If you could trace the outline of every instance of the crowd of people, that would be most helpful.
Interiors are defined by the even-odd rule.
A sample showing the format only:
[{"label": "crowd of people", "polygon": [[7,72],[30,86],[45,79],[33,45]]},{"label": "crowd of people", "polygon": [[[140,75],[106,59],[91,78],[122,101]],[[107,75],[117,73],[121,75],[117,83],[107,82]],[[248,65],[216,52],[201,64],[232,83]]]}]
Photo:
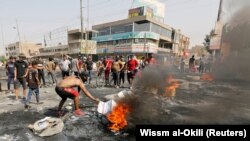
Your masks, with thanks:
[{"label": "crowd of people", "polygon": [[[52,58],[50,58],[46,61],[40,58],[34,59],[27,59],[24,54],[20,54],[18,58],[11,56],[6,64],[6,75],[8,76],[7,85],[8,90],[7,93],[15,93],[15,99],[19,100],[20,98],[18,90],[21,85],[22,87],[22,99],[25,104],[25,108],[29,108],[29,105],[32,95],[35,95],[36,100],[37,104],[44,104],[40,100],[40,93],[39,89],[44,87],[55,85],[55,92],[62,98],[58,106],[59,114],[61,111],[62,107],[68,97],[74,101],[75,114],[80,116],[84,114],[79,108],[79,96],[81,89],[85,95],[94,101],[98,102],[100,100],[98,98],[94,98],[90,93],[85,87],[85,83],[90,84],[92,83],[93,75],[97,75],[97,77],[103,77],[105,81],[105,86],[111,86],[115,88],[124,87],[125,81],[127,75],[127,80],[130,88],[132,89],[133,81],[137,73],[149,65],[156,64],[156,60],[153,55],[149,53],[148,58],[143,57],[139,59],[134,55],[130,55],[126,57],[122,56],[108,56],[100,59],[96,62],[93,61],[91,56],[83,57],[79,55],[78,57],[74,58],[70,58],[66,55],[64,55],[61,61],[57,61]],[[56,75],[56,71],[61,71],[62,80],[58,82]],[[15,89],[11,90],[11,87],[12,83]],[[49,76],[47,80],[45,76]],[[75,90],[76,87],[79,90]]]},{"label": "crowd of people", "polygon": [[186,66],[186,62],[184,58],[185,57],[181,57],[179,65],[180,71],[180,72],[184,73],[185,72],[190,72],[188,73],[192,72],[195,73],[197,72],[202,73],[211,72],[213,62],[213,58],[211,56],[207,56],[203,55],[199,58],[197,59],[193,54],[191,58],[189,58],[188,63],[188,71],[185,66]]},{"label": "crowd of people", "polygon": [[[85,113],[79,109],[79,96],[81,89],[84,94],[95,102],[99,102],[99,99],[92,96],[89,91],[85,88],[85,84],[92,84],[93,76],[96,75],[96,79],[103,78],[106,87],[107,86],[117,88],[124,88],[126,79],[128,83],[129,88],[132,89],[133,81],[137,74],[148,66],[157,64],[158,63],[152,53],[145,57],[144,56],[139,59],[134,55],[122,56],[106,56],[100,59],[96,62],[93,61],[91,56],[84,57],[80,55],[74,58],[64,55],[61,60],[57,61],[50,57],[47,61],[40,58],[36,59],[27,59],[24,54],[20,54],[17,58],[11,56],[6,64],[6,75],[8,76],[7,83],[8,93],[14,92],[16,101],[20,99],[18,89],[22,85],[22,99],[25,104],[25,108],[29,108],[29,105],[32,95],[35,95],[37,104],[44,104],[40,101],[39,92],[40,88],[55,85],[55,91],[61,98],[58,108],[59,114],[61,114],[61,109],[68,97],[74,101],[75,114],[81,116]],[[189,72],[210,72],[211,70],[212,59],[203,55],[200,59],[196,59],[194,55],[189,60]],[[185,59],[182,57],[180,61],[180,68],[181,72],[186,72],[185,67]],[[62,80],[58,81],[56,76],[58,71],[60,71]],[[11,92],[11,84],[14,84],[14,90]],[[49,76],[47,80],[45,76]]]},{"label": "crowd of people", "polygon": [[[134,55],[130,55],[126,58],[123,56],[108,57],[102,58],[97,62],[98,77],[102,76],[103,72],[104,73],[104,77],[105,83],[106,86],[111,85],[117,88],[121,87],[122,89],[124,86],[125,80],[125,76],[127,76],[127,80],[129,84],[129,86],[132,90],[132,87],[133,81],[137,73],[143,69],[148,65],[156,64],[156,60],[153,56],[153,54],[150,54],[148,58],[146,60],[144,56],[140,59],[136,59],[138,58]],[[111,80],[110,77],[110,76],[112,76]]]}]

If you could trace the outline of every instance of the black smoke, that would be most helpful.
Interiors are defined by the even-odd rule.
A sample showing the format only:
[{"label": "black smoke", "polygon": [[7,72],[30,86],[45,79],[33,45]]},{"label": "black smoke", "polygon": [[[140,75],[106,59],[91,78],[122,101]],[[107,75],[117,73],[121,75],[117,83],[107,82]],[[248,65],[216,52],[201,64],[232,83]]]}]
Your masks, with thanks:
[{"label": "black smoke", "polygon": [[245,81],[250,81],[250,62],[249,64],[250,56],[250,39],[249,41],[250,33],[250,17],[249,19],[250,11],[250,0],[239,0],[235,1],[231,0],[232,1],[226,1],[225,6],[224,14],[227,18],[223,29],[222,38],[222,43],[221,60],[217,60],[214,66],[214,74],[218,80],[222,80]]}]

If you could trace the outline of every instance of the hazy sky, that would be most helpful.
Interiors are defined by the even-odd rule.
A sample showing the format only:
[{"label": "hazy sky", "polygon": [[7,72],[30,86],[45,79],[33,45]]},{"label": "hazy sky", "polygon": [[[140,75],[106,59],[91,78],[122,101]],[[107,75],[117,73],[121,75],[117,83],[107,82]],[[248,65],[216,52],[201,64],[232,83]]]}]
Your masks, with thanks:
[{"label": "hazy sky", "polygon": [[[12,27],[16,27],[16,19],[17,19],[21,36],[21,40],[25,40],[43,43],[44,35],[48,35],[48,33],[53,32],[53,34],[58,34],[58,36],[66,36],[62,31],[69,27],[73,27],[80,24],[80,0],[0,0],[0,26],[1,31],[0,38],[0,54],[3,54],[4,49],[3,45],[13,42],[18,41],[18,37],[17,30]],[[216,20],[219,4],[219,0],[159,0],[165,3],[166,8],[165,15],[165,23],[176,29],[181,29],[182,33],[190,37],[191,42],[191,46],[198,44],[202,44],[205,34],[209,33],[214,26]],[[90,0],[90,12],[89,17],[90,25],[127,18],[128,10],[132,5],[132,0]],[[52,40],[56,43],[59,37]],[[86,0],[82,1],[86,4]],[[86,13],[86,9],[84,9],[84,13]]]}]

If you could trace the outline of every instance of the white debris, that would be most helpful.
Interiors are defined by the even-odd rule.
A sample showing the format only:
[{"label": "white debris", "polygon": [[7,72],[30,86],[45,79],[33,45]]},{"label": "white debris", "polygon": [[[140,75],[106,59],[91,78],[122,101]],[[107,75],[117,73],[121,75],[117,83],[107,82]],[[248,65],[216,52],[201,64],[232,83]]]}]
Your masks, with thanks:
[{"label": "white debris", "polygon": [[47,117],[45,118],[40,120],[36,122],[32,125],[29,125],[28,128],[29,128],[36,134],[41,137],[50,136],[57,134],[61,132],[62,132],[64,125],[63,121],[62,120],[58,118]]},{"label": "white debris", "polygon": [[113,108],[117,105],[115,101],[114,100],[110,100],[106,102],[104,102],[100,101],[98,105],[97,111],[101,114],[104,114],[105,115],[113,110]]},{"label": "white debris", "polygon": [[69,111],[72,110],[72,106],[66,106],[65,109]]}]

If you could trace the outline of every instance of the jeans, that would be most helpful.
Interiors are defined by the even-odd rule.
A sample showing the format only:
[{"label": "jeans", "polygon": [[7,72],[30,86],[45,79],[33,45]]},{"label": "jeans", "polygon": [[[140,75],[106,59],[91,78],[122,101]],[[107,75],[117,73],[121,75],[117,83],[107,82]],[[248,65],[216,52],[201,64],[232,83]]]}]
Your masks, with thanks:
[{"label": "jeans", "polygon": [[55,73],[53,72],[48,72],[48,79],[50,75],[52,79],[53,84],[54,83],[57,83],[56,76],[55,78]]},{"label": "jeans", "polygon": [[122,82],[123,85],[125,81],[125,72],[123,71],[121,71],[119,75],[119,84],[120,86]]},{"label": "jeans", "polygon": [[92,70],[87,70],[88,75],[89,79],[89,84],[91,84],[92,76]]},{"label": "jeans", "polygon": [[38,104],[39,102],[39,88],[29,88],[27,100],[26,100],[25,104],[28,104],[30,101],[33,93],[34,94],[36,95],[36,100]]},{"label": "jeans", "polygon": [[[15,85],[14,80],[14,76],[10,75],[8,77],[7,86],[9,91],[10,89],[10,85],[11,83]],[[14,85],[14,87],[15,87],[15,86]]]},{"label": "jeans", "polygon": [[119,80],[119,76],[120,72],[118,72],[114,71],[113,74],[114,85],[117,86],[119,85],[119,81],[117,80]]}]

